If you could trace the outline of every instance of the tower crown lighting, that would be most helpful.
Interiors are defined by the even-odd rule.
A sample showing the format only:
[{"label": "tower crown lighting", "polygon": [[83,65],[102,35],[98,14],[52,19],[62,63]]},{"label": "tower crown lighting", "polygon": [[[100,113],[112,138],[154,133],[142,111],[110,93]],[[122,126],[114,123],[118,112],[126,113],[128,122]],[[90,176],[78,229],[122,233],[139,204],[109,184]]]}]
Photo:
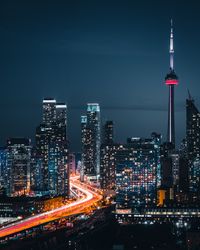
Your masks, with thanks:
[{"label": "tower crown lighting", "polygon": [[166,75],[165,80],[165,84],[168,85],[178,85],[178,77],[175,72],[174,70],[170,69],[170,72]]},{"label": "tower crown lighting", "polygon": [[170,72],[166,75],[165,80],[165,84],[168,85],[177,85],[178,83],[178,78],[174,70],[174,45],[173,36],[174,38],[173,31],[173,22],[171,18],[171,24],[170,41],[170,47],[169,51],[170,57]]}]

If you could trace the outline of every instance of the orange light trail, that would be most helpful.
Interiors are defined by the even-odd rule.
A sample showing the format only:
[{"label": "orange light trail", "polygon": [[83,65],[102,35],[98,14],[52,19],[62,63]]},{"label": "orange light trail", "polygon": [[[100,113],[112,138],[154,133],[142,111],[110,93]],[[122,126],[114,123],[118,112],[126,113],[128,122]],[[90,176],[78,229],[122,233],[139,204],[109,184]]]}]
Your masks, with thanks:
[{"label": "orange light trail", "polygon": [[73,215],[78,214],[82,212],[86,209],[90,207],[102,199],[102,196],[97,192],[91,191],[91,190],[90,186],[84,185],[79,181],[77,176],[75,177],[70,178],[70,186],[80,191],[83,195],[80,196],[76,201],[72,202],[71,203],[60,207],[47,212],[42,213],[28,218],[24,219],[1,228],[0,229],[0,237],[4,237],[12,234],[17,233],[30,228],[41,225],[48,222],[64,217]]}]

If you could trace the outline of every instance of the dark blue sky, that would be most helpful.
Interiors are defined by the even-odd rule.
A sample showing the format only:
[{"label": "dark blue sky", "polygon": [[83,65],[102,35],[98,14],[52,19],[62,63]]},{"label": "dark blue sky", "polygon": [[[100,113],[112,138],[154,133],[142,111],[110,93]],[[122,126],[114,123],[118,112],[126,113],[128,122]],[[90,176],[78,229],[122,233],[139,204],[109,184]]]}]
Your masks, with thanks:
[{"label": "dark blue sky", "polygon": [[78,150],[80,143],[80,116],[86,108],[86,102],[99,102],[101,106],[101,116],[103,121],[110,119],[115,122],[116,129],[115,133],[117,141],[125,141],[126,137],[135,136],[149,136],[153,130],[162,133],[165,139],[167,126],[167,112],[168,90],[164,83],[164,78],[169,68],[169,40],[170,18],[174,18],[175,42],[175,68],[180,80],[180,84],[176,89],[176,134],[178,143],[185,135],[185,101],[188,87],[198,104],[200,93],[200,83],[199,79],[200,69],[200,4],[196,1],[155,1],[151,0],[129,1],[71,1],[0,1],[0,80],[1,86],[0,101],[1,124],[0,129],[0,144],[4,145],[6,137],[15,136],[25,136],[34,138],[35,128],[41,121],[41,104],[44,97],[54,96],[58,101],[67,101],[69,116],[68,120],[69,128],[69,136],[73,150]]}]

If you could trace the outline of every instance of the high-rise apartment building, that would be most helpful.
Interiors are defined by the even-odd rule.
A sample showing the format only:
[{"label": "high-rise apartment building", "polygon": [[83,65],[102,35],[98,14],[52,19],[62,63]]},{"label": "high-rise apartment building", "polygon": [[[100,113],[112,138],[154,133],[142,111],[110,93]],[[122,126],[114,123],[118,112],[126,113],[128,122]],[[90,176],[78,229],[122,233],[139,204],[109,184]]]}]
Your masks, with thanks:
[{"label": "high-rise apartment building", "polygon": [[54,195],[69,195],[69,181],[68,156],[67,126],[67,108],[66,104],[62,103],[56,103],[55,99],[50,98],[43,100],[43,113],[42,122],[36,129],[36,152],[35,156],[36,160],[36,164],[41,164],[42,191],[45,193],[50,193]]},{"label": "high-rise apartment building", "polygon": [[48,125],[46,126],[51,126],[56,120],[56,100],[52,98],[44,98],[43,101],[43,110],[42,119],[42,123]]},{"label": "high-rise apartment building", "polygon": [[186,136],[187,150],[187,154],[189,166],[189,171],[188,169],[189,175],[189,191],[193,193],[199,193],[200,187],[200,170],[199,172],[200,164],[200,113],[198,109],[195,105],[194,101],[190,95],[189,93],[189,97],[186,101]]},{"label": "high-rise apartment building", "polygon": [[116,158],[116,190],[117,194],[116,199],[116,209],[120,209],[138,207],[147,205],[151,205],[155,204],[156,200],[157,178],[157,172],[160,167],[160,161],[159,159],[160,157],[158,149],[160,142],[155,142],[154,138],[147,139],[137,138],[131,138],[127,140],[127,144],[119,146],[118,150],[115,156]]},{"label": "high-rise apartment building", "polygon": [[118,145],[114,144],[113,135],[113,130],[114,130],[112,121],[108,121],[104,124],[103,129],[103,142],[101,145],[100,164],[100,182],[101,188],[108,191],[116,189],[115,188],[115,176],[116,178],[115,171],[115,166],[116,164],[115,159],[115,155],[118,149]]},{"label": "high-rise apartment building", "polygon": [[70,153],[69,155],[69,159],[68,163],[69,161],[69,166],[70,174],[74,175],[75,173],[76,175],[76,160],[75,156],[76,158],[75,153]]},{"label": "high-rise apartment building", "polygon": [[56,127],[55,136],[55,143],[56,151],[55,149],[56,154],[57,182],[57,194],[64,194],[69,195],[69,177],[70,173],[68,161],[68,149],[67,128],[67,105],[63,103],[58,103],[56,106],[56,124],[55,129]]},{"label": "high-rise apartment building", "polygon": [[49,154],[52,143],[51,141],[53,136],[53,129],[44,124],[40,124],[36,129],[36,135],[35,139],[36,145],[36,153],[35,158],[36,156],[36,162],[41,161],[42,163],[41,172],[42,178],[42,182],[41,187],[42,185],[42,190],[40,191],[47,192],[48,192],[49,188]]},{"label": "high-rise apartment building", "polygon": [[84,179],[84,175],[90,175],[90,169],[92,172],[93,167],[93,163],[91,155],[92,155],[92,148],[91,150],[92,138],[91,130],[87,125],[87,116],[81,116],[81,167],[80,171],[81,177],[82,182]]},{"label": "high-rise apartment building", "polygon": [[30,175],[30,180],[31,190],[35,192],[36,194],[42,190],[43,190],[43,177],[42,173],[43,167],[43,162],[41,157],[39,157],[38,153],[35,147],[32,148],[31,156],[31,160]]},{"label": "high-rise apartment building", "polygon": [[113,144],[114,132],[114,126],[113,121],[106,121],[106,122],[103,127],[103,144],[106,145],[111,145]]},{"label": "high-rise apartment building", "polygon": [[82,164],[84,171],[84,175],[85,175],[89,178],[98,180],[97,179],[99,178],[100,170],[100,108],[99,104],[95,103],[88,103],[87,106],[87,116],[82,116],[81,119],[82,141]]},{"label": "high-rise apartment building", "polygon": [[179,152],[172,152],[174,153],[170,154],[170,156],[172,160],[172,181],[173,185],[177,191],[179,188],[179,175],[180,177],[179,164],[180,157],[178,153]]},{"label": "high-rise apartment building", "polygon": [[0,188],[6,188],[7,184],[6,177],[7,170],[6,172],[7,155],[7,152],[6,147],[0,147]]},{"label": "high-rise apartment building", "polygon": [[200,157],[200,113],[198,109],[195,105],[194,100],[193,100],[190,95],[189,97],[186,101],[186,136],[187,148],[188,156],[189,160],[193,161],[196,157]]},{"label": "high-rise apartment building", "polygon": [[195,194],[196,192],[196,195],[200,196],[199,194],[200,192],[200,159],[198,158],[197,158],[192,162],[190,162],[189,167],[189,191],[193,193],[194,196]]},{"label": "high-rise apartment building", "polygon": [[23,138],[12,138],[7,141],[7,170],[6,168],[7,174],[6,173],[7,179],[7,194],[10,196],[19,196],[28,194],[30,190],[30,175],[31,153],[31,143],[29,139]]}]

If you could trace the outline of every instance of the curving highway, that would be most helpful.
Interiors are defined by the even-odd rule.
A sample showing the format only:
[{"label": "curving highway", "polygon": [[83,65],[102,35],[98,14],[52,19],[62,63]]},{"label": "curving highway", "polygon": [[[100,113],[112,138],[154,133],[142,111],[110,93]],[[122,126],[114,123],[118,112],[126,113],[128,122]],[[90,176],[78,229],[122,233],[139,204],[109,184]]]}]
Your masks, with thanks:
[{"label": "curving highway", "polygon": [[79,198],[75,201],[70,203],[71,204],[64,205],[60,207],[53,210],[42,213],[19,221],[8,225],[4,227],[0,228],[0,237],[4,237],[12,234],[17,233],[30,228],[58,219],[62,217],[67,216],[74,215],[82,212],[86,208],[91,206],[102,199],[102,196],[95,190],[92,191],[90,186],[86,185],[83,185],[79,180],[78,182],[78,177],[72,177],[70,180],[71,189],[72,187],[80,191],[81,194]]}]

